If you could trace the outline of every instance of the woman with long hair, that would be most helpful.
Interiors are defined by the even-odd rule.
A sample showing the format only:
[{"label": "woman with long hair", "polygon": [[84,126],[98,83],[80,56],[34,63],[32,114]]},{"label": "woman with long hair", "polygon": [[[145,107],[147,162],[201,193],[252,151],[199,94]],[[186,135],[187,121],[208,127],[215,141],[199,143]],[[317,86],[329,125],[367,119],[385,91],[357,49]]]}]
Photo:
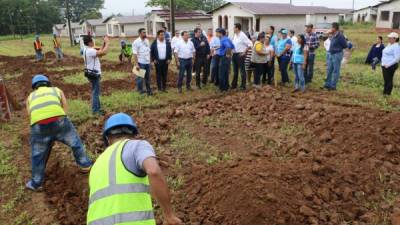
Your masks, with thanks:
[{"label": "woman with long hair", "polygon": [[307,64],[308,50],[309,52],[308,45],[307,46],[306,43],[305,36],[301,34],[297,36],[297,40],[298,44],[295,47],[293,53],[293,59],[292,59],[294,67],[295,77],[295,87],[294,92],[300,91],[304,92],[305,90],[305,81],[304,72],[306,68]]}]

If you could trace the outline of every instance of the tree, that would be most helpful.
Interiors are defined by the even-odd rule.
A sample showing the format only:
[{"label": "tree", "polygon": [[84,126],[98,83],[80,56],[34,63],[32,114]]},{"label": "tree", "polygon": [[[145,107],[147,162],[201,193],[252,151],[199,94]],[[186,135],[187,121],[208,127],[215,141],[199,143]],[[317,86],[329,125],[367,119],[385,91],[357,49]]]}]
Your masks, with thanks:
[{"label": "tree", "polygon": [[[86,19],[90,19],[101,18],[101,17],[100,9],[102,9],[104,4],[104,0],[69,0],[70,8],[70,17],[73,22],[79,22]],[[66,0],[57,0],[60,7],[62,8],[66,8]]]},{"label": "tree", "polygon": [[[185,0],[175,0],[176,8],[178,10],[197,10],[199,9],[208,12],[219,6],[223,5],[225,2],[225,0],[189,0],[191,1]],[[149,0],[146,5],[150,7],[160,7],[166,9],[170,8],[170,0]]]}]

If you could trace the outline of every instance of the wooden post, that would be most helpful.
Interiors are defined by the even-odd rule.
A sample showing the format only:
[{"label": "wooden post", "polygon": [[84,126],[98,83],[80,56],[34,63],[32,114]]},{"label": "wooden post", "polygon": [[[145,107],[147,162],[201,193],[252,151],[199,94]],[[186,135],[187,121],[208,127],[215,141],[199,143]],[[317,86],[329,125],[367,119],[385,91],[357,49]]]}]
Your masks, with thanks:
[{"label": "wooden post", "polygon": [[7,91],[4,83],[1,77],[0,78],[0,119],[5,120],[9,120],[11,119],[11,115],[10,104],[9,104]]},{"label": "wooden post", "polygon": [[175,0],[170,0],[170,31],[172,35],[175,35]]}]

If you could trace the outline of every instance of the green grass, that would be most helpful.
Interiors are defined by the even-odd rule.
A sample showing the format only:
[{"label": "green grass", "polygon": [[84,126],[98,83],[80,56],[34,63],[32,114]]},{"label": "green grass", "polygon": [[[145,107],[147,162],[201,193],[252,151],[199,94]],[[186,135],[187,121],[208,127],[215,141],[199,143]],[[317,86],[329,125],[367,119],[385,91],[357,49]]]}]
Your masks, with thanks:
[{"label": "green grass", "polygon": [[[66,83],[79,85],[89,83],[88,79],[85,77],[83,72],[80,72],[75,74],[66,76],[63,78],[65,82]],[[102,81],[111,80],[122,79],[127,78],[131,76],[130,74],[131,73],[115,71],[117,72],[104,72],[102,75],[101,79]]]},{"label": "green grass", "polygon": [[73,122],[77,123],[81,123],[86,121],[92,117],[91,113],[91,109],[90,102],[85,101],[77,99],[73,99],[75,100],[69,100],[68,103],[68,111],[67,113],[69,117]]}]

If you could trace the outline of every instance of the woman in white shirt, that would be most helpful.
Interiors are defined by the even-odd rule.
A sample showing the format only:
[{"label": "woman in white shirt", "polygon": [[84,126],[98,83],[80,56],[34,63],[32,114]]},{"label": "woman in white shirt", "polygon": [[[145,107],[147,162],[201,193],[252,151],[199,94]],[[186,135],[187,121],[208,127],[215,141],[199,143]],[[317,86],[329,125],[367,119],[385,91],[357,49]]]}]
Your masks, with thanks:
[{"label": "woman in white shirt", "polygon": [[384,89],[383,94],[387,96],[391,95],[391,94],[393,87],[393,78],[395,73],[398,68],[398,64],[400,60],[400,48],[398,43],[399,39],[399,35],[397,33],[393,32],[388,35],[389,40],[389,44],[387,45],[383,51],[382,56],[382,70],[384,81]]},{"label": "woman in white shirt", "polygon": [[[274,78],[273,69],[272,71],[273,66],[273,62],[272,61],[275,53],[274,48],[270,43],[270,38],[272,38],[268,35],[267,35],[264,43],[265,45],[266,50],[267,54],[267,62],[265,65],[265,69],[262,78],[262,83],[265,84],[272,85]],[[267,80],[267,76],[268,74],[268,78]]]}]

